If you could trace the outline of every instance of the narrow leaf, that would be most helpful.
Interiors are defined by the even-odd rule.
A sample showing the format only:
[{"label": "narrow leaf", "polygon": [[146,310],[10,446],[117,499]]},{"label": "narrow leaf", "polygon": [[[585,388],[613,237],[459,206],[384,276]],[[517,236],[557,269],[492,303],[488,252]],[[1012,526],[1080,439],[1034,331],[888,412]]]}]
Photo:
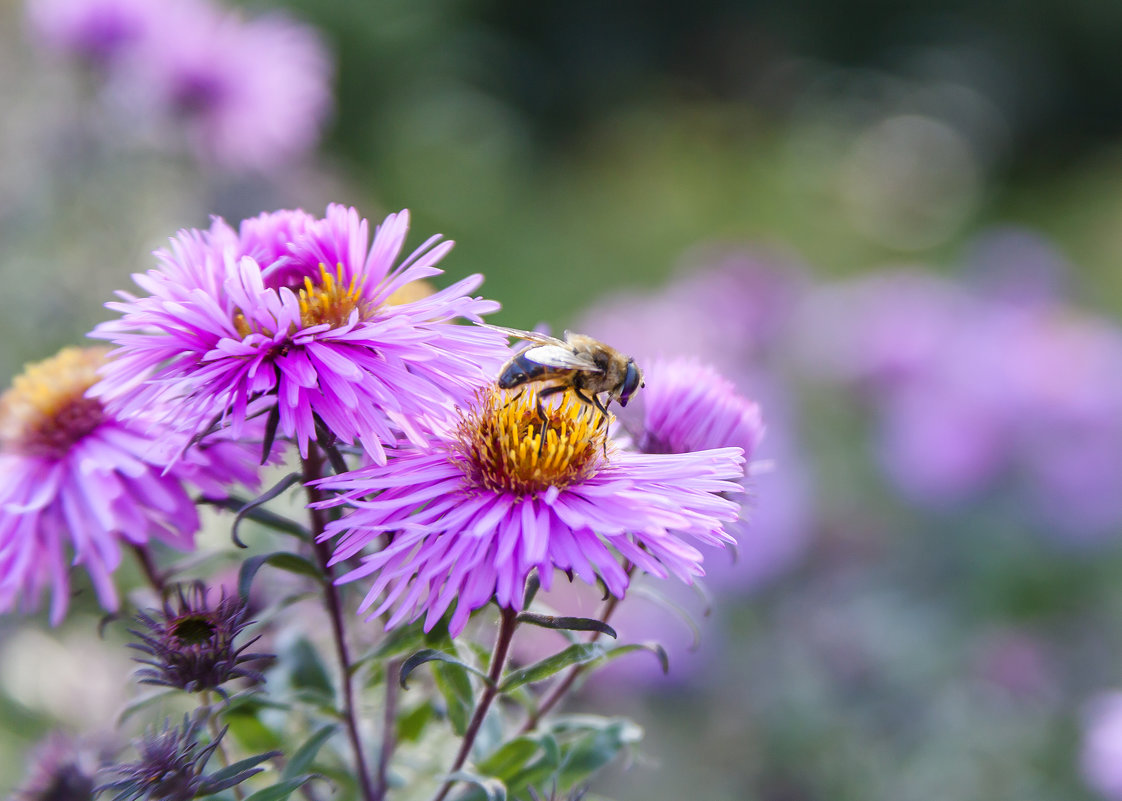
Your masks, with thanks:
[{"label": "narrow leaf", "polygon": [[418,667],[426,662],[437,661],[455,665],[480,677],[485,682],[490,684],[490,679],[485,673],[465,663],[452,654],[433,649],[423,649],[410,656],[402,665],[399,680],[403,689],[408,689],[407,680],[409,675]]},{"label": "narrow leaf", "polygon": [[287,779],[294,778],[306,772],[311,766],[322,747],[338,729],[337,724],[327,724],[314,733],[295,753],[284,768],[282,778]]},{"label": "narrow leaf", "polygon": [[663,673],[668,674],[670,669],[668,653],[662,645],[656,642],[643,642],[645,643],[630,644],[618,646],[609,649],[605,657],[606,660],[612,660],[626,654],[641,650],[647,651],[653,654],[658,660]]},{"label": "narrow leaf", "polygon": [[238,761],[211,774],[206,777],[206,783],[210,793],[214,793],[233,785],[226,785],[222,787],[215,787],[220,783],[224,782],[236,776],[240,773],[251,770],[261,763],[283,754],[279,751],[272,751],[257,755]]},{"label": "narrow leaf", "polygon": [[275,785],[258,791],[249,796],[245,801],[283,801],[302,786],[315,777],[314,773],[283,780]]},{"label": "narrow leaf", "polygon": [[242,520],[252,511],[277,497],[294,485],[302,481],[300,474],[294,472],[287,475],[277,482],[274,486],[243,506],[237,513],[231,529],[231,538],[237,546],[243,548],[248,547],[239,539],[238,530]]},{"label": "narrow leaf", "polygon": [[577,617],[560,617],[523,612],[517,616],[517,622],[530,624],[549,629],[576,631],[593,631],[605,634],[613,638],[617,638],[617,632],[606,623],[598,619]]},{"label": "narrow leaf", "polygon": [[309,560],[296,554],[283,551],[254,556],[245,560],[239,569],[238,590],[239,595],[243,601],[248,601],[252,583],[261,567],[267,564],[285,571],[314,578],[317,582],[324,583],[324,576],[320,568]]},{"label": "narrow leaf", "polygon": [[499,687],[499,692],[506,692],[522,685],[543,680],[570,666],[589,663],[604,656],[605,648],[601,643],[577,643],[556,654],[524,668],[512,671],[504,678]]}]

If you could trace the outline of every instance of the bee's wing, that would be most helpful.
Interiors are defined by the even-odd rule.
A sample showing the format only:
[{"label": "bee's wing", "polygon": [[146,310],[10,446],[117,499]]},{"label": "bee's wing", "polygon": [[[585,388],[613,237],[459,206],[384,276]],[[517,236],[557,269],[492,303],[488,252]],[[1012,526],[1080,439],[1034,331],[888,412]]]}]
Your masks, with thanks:
[{"label": "bee's wing", "polygon": [[600,368],[587,356],[574,352],[571,347],[553,344],[546,344],[527,349],[521,354],[523,358],[548,367],[595,372],[601,372]]},{"label": "bee's wing", "polygon": [[487,323],[481,323],[477,322],[476,325],[516,338],[538,343],[544,345],[552,345],[564,347],[565,343],[563,341],[551,336],[542,333],[500,326]]}]

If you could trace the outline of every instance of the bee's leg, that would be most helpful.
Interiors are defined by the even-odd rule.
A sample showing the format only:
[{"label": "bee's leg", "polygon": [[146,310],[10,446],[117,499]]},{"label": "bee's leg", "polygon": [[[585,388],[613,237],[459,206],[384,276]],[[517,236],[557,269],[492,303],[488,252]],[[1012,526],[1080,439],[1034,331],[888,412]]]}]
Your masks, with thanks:
[{"label": "bee's leg", "polygon": [[506,402],[502,408],[505,409],[518,400],[522,396],[525,391],[525,386],[523,386],[516,395]]},{"label": "bee's leg", "polygon": [[536,401],[537,405],[537,411],[542,422],[541,437],[539,442],[538,455],[540,459],[545,445],[548,430],[547,420],[544,408],[541,403],[542,399],[565,391],[569,388],[564,385],[557,385],[542,390],[538,393]]}]

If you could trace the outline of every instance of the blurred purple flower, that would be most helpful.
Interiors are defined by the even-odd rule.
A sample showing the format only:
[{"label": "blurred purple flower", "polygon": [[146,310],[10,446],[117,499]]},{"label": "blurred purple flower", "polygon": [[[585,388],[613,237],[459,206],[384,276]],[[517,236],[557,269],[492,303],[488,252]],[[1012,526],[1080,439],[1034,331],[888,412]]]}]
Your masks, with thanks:
[{"label": "blurred purple flower", "polygon": [[1069,308],[1048,291],[1003,291],[992,285],[984,295],[933,276],[909,271],[878,275],[824,288],[808,301],[802,312],[805,350],[813,373],[856,386],[875,413],[877,449],[887,477],[909,500],[931,507],[953,507],[996,490],[1003,479],[1019,490],[1026,516],[1068,536],[1091,539],[1122,524],[1122,499],[1116,489],[1122,479],[1122,332],[1116,326]]},{"label": "blurred purple flower", "polygon": [[113,97],[126,113],[134,114],[141,127],[150,127],[173,142],[183,138],[199,160],[223,170],[269,172],[288,165],[313,149],[332,107],[331,75],[333,68],[329,52],[314,29],[278,14],[249,19],[207,0],[29,0],[28,20],[40,41],[54,50],[74,55],[102,68]]},{"label": "blurred purple flower", "polygon": [[129,410],[171,401],[177,421],[194,434],[210,424],[214,408],[222,409],[236,437],[262,400],[275,408],[281,434],[296,439],[302,455],[318,437],[317,420],[343,442],[360,442],[374,460],[385,463],[385,447],[397,445],[401,434],[420,445],[429,427],[452,416],[452,405],[466,401],[480,383],[491,378],[500,363],[503,335],[481,327],[454,325],[457,316],[473,320],[498,308],[498,303],[464,295],[480,285],[482,276],[474,275],[438,292],[400,303],[398,292],[442,271],[434,267],[453,245],[433,237],[395,267],[409,228],[409,213],[391,214],[376,230],[371,244],[367,223],[354,209],[332,204],[323,220],[298,211],[282,211],[245,221],[237,232],[218,219],[207,232],[181,231],[169,250],[157,253],[162,268],[134,278],[151,296],[139,298],[122,293],[123,302],[107,304],[123,318],[100,325],[92,335],[118,344],[97,393],[109,401],[127,400]]},{"label": "blurred purple flower", "polygon": [[453,432],[427,450],[396,450],[385,467],[372,466],[322,480],[322,487],[343,493],[330,504],[348,503],[355,510],[329,527],[327,536],[339,536],[332,562],[345,561],[380,543],[381,551],[363,556],[363,564],[341,578],[346,581],[375,576],[359,611],[381,603],[368,614],[372,619],[397,606],[386,627],[425,615],[425,627],[431,629],[455,600],[449,631],[458,635],[473,612],[494,598],[502,607],[520,609],[527,575],[536,568],[547,591],[555,568],[570,571],[590,585],[600,578],[611,593],[622,598],[630,581],[616,554],[660,578],[672,573],[688,583],[701,573],[702,555],[687,540],[718,546],[733,541],[722,525],[736,519],[738,506],[717,493],[736,492],[744,469],[740,450],[730,448],[686,454],[650,455],[621,451],[609,443],[598,413],[566,394],[562,403],[542,409],[535,392],[526,391],[512,399],[486,389]]},{"label": "blurred purple flower", "polygon": [[37,747],[29,759],[30,766],[26,780],[13,794],[12,801],[92,801],[95,797],[95,778],[98,768],[98,759],[94,753],[70,737],[59,732],[53,732]]},{"label": "blurred purple flower", "polygon": [[28,0],[27,7],[28,21],[35,36],[47,47],[57,52],[84,60],[95,66],[107,67],[142,41],[152,28],[158,24],[159,3],[152,0]]},{"label": "blurred purple flower", "polygon": [[245,19],[204,0],[165,0],[159,19],[133,53],[129,69],[142,99],[175,128],[182,128],[199,159],[224,169],[272,171],[293,161],[314,148],[332,104],[330,55],[314,29],[279,15]]},{"label": "blurred purple flower", "polygon": [[1083,738],[1080,759],[1080,767],[1084,781],[1095,791],[1110,801],[1122,801],[1122,691],[1103,692],[1089,702],[1084,715]]},{"label": "blurred purple flower", "polygon": [[205,477],[204,489],[219,494],[223,485],[236,482],[256,483],[255,455],[248,447],[217,439],[170,467],[185,440],[146,416],[124,422],[107,413],[100,401],[85,396],[105,359],[105,350],[67,348],[52,358],[28,367],[0,402],[0,612],[14,607],[34,608],[45,587],[52,588],[51,623],[60,623],[66,611],[70,593],[68,566],[81,563],[89,574],[103,608],[113,611],[118,603],[111,575],[121,561],[121,543],[143,545],[155,539],[182,550],[192,549],[194,532],[200,527],[196,507],[183,481]]}]

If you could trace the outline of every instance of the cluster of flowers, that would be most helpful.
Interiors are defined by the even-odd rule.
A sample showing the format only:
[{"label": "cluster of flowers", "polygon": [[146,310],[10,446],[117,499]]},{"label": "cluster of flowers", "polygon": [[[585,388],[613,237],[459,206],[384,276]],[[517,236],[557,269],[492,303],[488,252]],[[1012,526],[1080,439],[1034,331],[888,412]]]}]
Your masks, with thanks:
[{"label": "cluster of flowers", "polygon": [[[332,204],[323,217],[287,209],[244,220],[236,228],[217,218],[207,230],[181,230],[157,256],[158,267],[133,277],[145,294],[122,293],[108,307],[120,314],[90,334],[116,347],[71,348],[26,370],[0,402],[0,611],[35,608],[50,587],[52,623],[64,618],[70,594],[69,565],[85,567],[106,610],[120,606],[112,576],[130,546],[156,589],[166,590],[150,546],[155,541],[189,551],[200,522],[191,492],[221,501],[234,485],[258,486],[260,464],[283,459],[288,444],[300,460],[309,499],[309,545],[326,575],[341,583],[371,578],[359,610],[389,628],[423,618],[426,633],[439,625],[458,637],[475,611],[494,601],[511,627],[537,583],[548,591],[558,569],[622,598],[635,570],[690,581],[703,574],[701,545],[733,544],[746,463],[763,434],[760,410],[714,370],[688,360],[651,363],[642,423],[625,437],[610,416],[567,391],[546,401],[536,383],[503,392],[494,381],[510,355],[506,332],[477,323],[498,304],[470,294],[483,280],[476,274],[437,291],[428,282],[453,244],[434,236],[402,260],[409,213],[390,214],[374,232],[355,210]],[[245,664],[263,658],[233,644],[246,621],[244,606],[225,599],[212,609],[201,586],[154,615],[141,615],[142,681],[201,692],[238,677],[260,680],[261,673]],[[222,734],[198,742],[199,717],[154,733],[140,746],[143,762],[118,772],[117,797],[135,797],[153,790],[143,782],[159,763],[183,762],[175,770],[193,791],[251,776],[258,761],[208,777],[202,771]],[[347,702],[359,778],[365,777],[352,703]],[[478,726],[494,691],[477,707]]]},{"label": "cluster of flowers", "polygon": [[106,99],[131,120],[130,127],[157,127],[168,142],[183,138],[199,160],[227,170],[268,171],[286,165],[314,147],[331,106],[331,57],[315,31],[278,14],[248,20],[207,0],[28,0],[28,21],[38,41],[49,50],[80,61],[98,73]]},{"label": "cluster of flowers", "polygon": [[807,303],[805,321],[814,331],[809,360],[819,374],[859,389],[875,412],[877,454],[886,476],[907,498],[927,508],[954,508],[1005,485],[1018,488],[1021,519],[1074,538],[1094,538],[1115,530],[1122,519],[1122,498],[1116,490],[1122,480],[1122,331],[1106,320],[1078,311],[1053,294],[972,289],[926,273],[899,270],[820,289]]},{"label": "cluster of flowers", "polygon": [[119,562],[121,541],[140,547],[155,538],[186,549],[198,524],[186,487],[217,493],[223,484],[257,480],[249,465],[278,438],[293,442],[306,463],[318,447],[359,446],[368,465],[314,482],[326,506],[348,504],[353,511],[318,534],[338,542],[333,562],[363,559],[343,580],[375,576],[363,608],[382,598],[372,617],[397,605],[389,625],[424,615],[430,629],[454,603],[451,632],[460,632],[471,612],[495,598],[502,607],[519,609],[527,576],[536,569],[547,587],[555,567],[623,595],[629,579],[619,557],[646,571],[686,579],[701,574],[702,555],[689,541],[721,545],[733,541],[723,526],[737,518],[738,505],[724,496],[741,490],[744,458],[763,432],[758,411],[715,373],[689,365],[661,365],[651,371],[646,426],[636,450],[613,438],[597,412],[572,398],[543,407],[533,388],[511,399],[492,388],[497,371],[509,354],[504,335],[482,326],[454,324],[457,318],[475,321],[498,305],[467,294],[482,281],[475,275],[440,291],[415,292],[452,245],[435,237],[398,264],[408,227],[407,213],[390,215],[373,235],[355,210],[332,205],[322,219],[299,211],[280,211],[244,221],[236,230],[219,219],[206,231],[182,231],[158,257],[160,267],[134,278],[149,293],[108,304],[122,315],[92,333],[117,345],[116,352],[70,350],[29,370],[4,399],[4,482],[0,489],[0,605],[33,604],[44,586],[54,586],[53,620],[62,617],[68,595],[66,563],[70,558],[90,571],[106,609],[117,607],[109,575]]}]

